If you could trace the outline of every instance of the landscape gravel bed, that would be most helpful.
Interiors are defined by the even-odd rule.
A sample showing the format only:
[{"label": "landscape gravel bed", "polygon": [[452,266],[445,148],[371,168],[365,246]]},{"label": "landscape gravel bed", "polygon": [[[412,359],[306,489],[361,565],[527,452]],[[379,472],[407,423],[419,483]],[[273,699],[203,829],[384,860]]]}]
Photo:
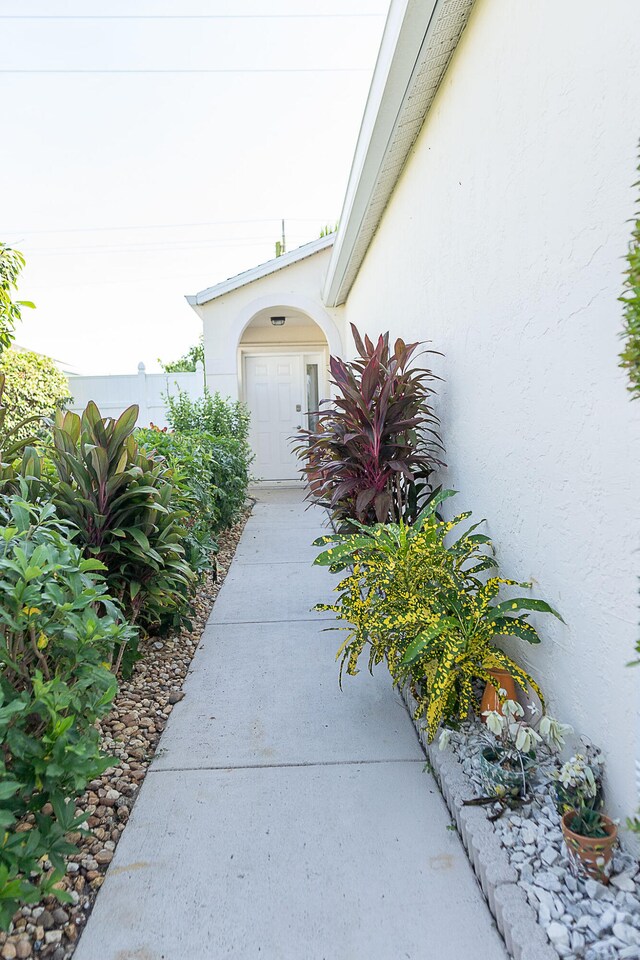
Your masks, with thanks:
[{"label": "landscape gravel bed", "polygon": [[0,957],[4,960],[35,957],[51,960],[68,960],[72,955],[110,862],[173,706],[183,697],[181,688],[210,612],[232,560],[249,511],[236,524],[220,536],[216,580],[210,572],[199,587],[191,620],[192,627],[168,637],[146,639],[141,644],[141,658],[136,664],[130,679],[122,681],[111,712],[100,724],[103,750],[118,761],[99,778],[90,783],[86,792],[77,802],[78,813],[87,813],[88,836],[72,836],[79,853],[68,858],[67,873],[61,883],[73,896],[74,904],[62,905],[54,898],[48,898],[37,905],[23,907],[14,918],[12,930],[8,934],[0,932]]},{"label": "landscape gravel bed", "polygon": [[[552,956],[570,960],[640,960],[640,866],[629,853],[617,848],[609,887],[594,880],[578,878],[571,871],[547,774],[552,760],[542,760],[530,801],[506,810],[493,822],[488,818],[501,808],[465,805],[464,801],[484,795],[478,760],[484,742],[479,721],[468,722],[461,731],[453,733],[446,751],[440,751],[437,744],[427,744],[421,721],[414,721],[434,772],[503,936],[515,960],[551,960]],[[407,689],[403,692],[412,718],[416,703]]]}]

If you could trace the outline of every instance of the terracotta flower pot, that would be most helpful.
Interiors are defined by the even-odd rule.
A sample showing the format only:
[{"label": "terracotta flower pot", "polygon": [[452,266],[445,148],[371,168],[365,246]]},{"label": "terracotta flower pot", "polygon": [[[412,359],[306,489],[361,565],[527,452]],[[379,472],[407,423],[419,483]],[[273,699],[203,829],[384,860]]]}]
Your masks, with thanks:
[{"label": "terracotta flower pot", "polygon": [[[487,718],[483,716],[485,711],[496,711],[502,714],[502,706],[496,688],[489,682],[487,682],[481,702],[481,718],[485,723]],[[515,700],[517,699],[515,682],[511,676],[506,670],[501,669],[497,669],[491,672],[500,680],[501,689],[506,691],[507,699]]]},{"label": "terracotta flower pot", "polygon": [[603,838],[593,838],[583,836],[572,831],[568,824],[576,812],[572,810],[564,814],[561,822],[564,839],[569,855],[569,859],[575,873],[597,880],[604,884],[609,884],[610,864],[618,833],[617,827],[610,818],[601,815],[602,826],[607,835]]}]

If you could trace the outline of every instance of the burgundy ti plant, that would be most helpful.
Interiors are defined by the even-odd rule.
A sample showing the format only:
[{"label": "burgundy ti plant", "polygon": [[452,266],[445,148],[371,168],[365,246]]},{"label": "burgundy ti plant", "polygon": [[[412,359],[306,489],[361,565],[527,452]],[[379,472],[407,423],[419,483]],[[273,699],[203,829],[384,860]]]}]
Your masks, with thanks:
[{"label": "burgundy ti plant", "polygon": [[438,432],[439,422],[431,405],[436,377],[429,369],[414,365],[420,343],[406,344],[399,338],[390,349],[388,332],[380,336],[375,344],[366,336],[363,340],[353,323],[351,329],[359,357],[349,363],[331,356],[330,368],[336,395],[332,401],[322,401],[314,430],[301,430],[297,437],[296,450],[310,488],[310,498],[329,507],[336,523],[352,520],[363,522],[411,521],[417,516],[422,501],[431,490],[431,476],[441,462],[443,448]]}]

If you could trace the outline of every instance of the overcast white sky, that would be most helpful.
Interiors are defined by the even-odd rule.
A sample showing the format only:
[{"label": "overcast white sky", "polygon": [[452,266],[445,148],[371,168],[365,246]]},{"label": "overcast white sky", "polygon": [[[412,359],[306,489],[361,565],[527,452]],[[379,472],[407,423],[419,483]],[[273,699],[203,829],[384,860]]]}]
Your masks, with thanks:
[{"label": "overcast white sky", "polygon": [[[183,297],[272,257],[285,216],[288,249],[319,236],[321,225],[337,220],[389,0],[72,0],[0,0],[0,93],[4,126],[0,146],[0,238],[24,251],[28,261],[19,295],[37,302],[36,311],[25,311],[17,342],[70,364],[82,373],[134,372],[140,360],[157,370],[157,358],[174,359],[198,338],[200,322]],[[166,73],[70,73],[85,70],[187,70],[300,71],[296,72]],[[238,19],[174,19],[202,15],[235,15]]]}]

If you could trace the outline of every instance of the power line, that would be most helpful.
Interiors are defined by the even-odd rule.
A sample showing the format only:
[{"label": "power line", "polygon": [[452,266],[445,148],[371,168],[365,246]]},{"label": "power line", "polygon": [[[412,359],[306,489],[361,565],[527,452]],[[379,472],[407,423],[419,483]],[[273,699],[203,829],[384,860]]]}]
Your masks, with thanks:
[{"label": "power line", "polygon": [[148,15],[143,14],[113,15],[102,14],[96,15],[77,14],[67,15],[0,15],[0,20],[20,20],[24,21],[37,20],[62,21],[73,20],[174,20],[266,20],[317,19],[346,19],[383,18],[386,14],[380,13],[298,13],[294,14],[204,14],[182,15],[166,15],[162,14]]},{"label": "power line", "polygon": [[[274,243],[275,234],[261,237],[225,237],[206,240],[192,240],[186,239],[171,241],[128,243],[115,246],[111,245],[94,245],[83,247],[72,247],[56,249],[48,248],[24,248],[27,256],[72,256],[77,257],[97,253],[101,255],[124,253],[128,254],[139,253],[161,253],[174,250],[188,252],[204,249],[270,245]],[[297,242],[304,242],[307,235],[293,235],[288,238]]]},{"label": "power line", "polygon": [[[21,228],[15,229],[2,228],[4,234],[20,234],[26,236],[38,234],[56,234],[140,230],[168,229],[179,228],[194,228],[225,225],[269,223],[278,223],[282,220],[280,217],[224,220],[182,223],[146,224],[90,227],[82,227],[55,229],[45,229],[25,230]],[[285,217],[286,222],[311,223],[318,221],[332,222],[333,217],[321,217],[295,218]]]},{"label": "power line", "polygon": [[0,69],[0,74],[134,74],[278,74],[316,74],[341,73],[370,72],[370,68],[229,68],[177,69],[118,69],[109,68],[105,69]]}]

